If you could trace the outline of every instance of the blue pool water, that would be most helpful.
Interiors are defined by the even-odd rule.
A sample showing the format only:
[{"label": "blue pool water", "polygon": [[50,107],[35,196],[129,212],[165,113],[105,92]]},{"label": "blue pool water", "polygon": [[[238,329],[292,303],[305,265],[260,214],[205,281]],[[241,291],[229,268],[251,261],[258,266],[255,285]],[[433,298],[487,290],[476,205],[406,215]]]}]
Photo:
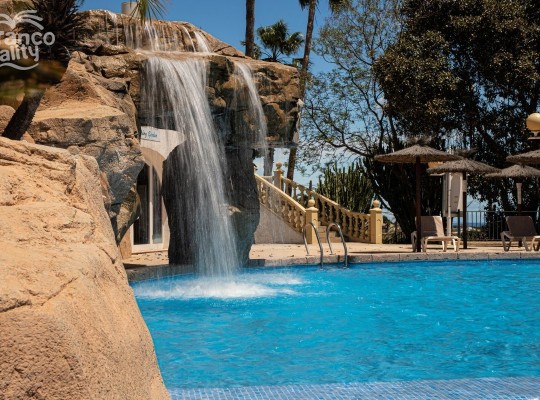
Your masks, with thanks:
[{"label": "blue pool water", "polygon": [[167,388],[228,387],[262,385],[311,384],[405,380],[497,377],[540,376],[540,262],[517,261],[437,262],[355,265],[351,269],[302,267],[246,271],[229,282],[186,276],[134,283],[133,287],[140,307],[154,340],[159,363]]}]

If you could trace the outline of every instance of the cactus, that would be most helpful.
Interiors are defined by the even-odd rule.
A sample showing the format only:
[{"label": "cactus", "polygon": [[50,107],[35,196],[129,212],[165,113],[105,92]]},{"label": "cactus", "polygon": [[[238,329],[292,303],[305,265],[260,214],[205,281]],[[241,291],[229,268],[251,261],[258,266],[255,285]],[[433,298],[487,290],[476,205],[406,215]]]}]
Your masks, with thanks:
[{"label": "cactus", "polygon": [[327,166],[319,177],[319,183],[316,191],[322,195],[329,198],[344,207],[352,211],[361,212],[368,212],[374,197],[374,192],[371,183],[367,177],[363,168],[360,162],[355,162],[348,167],[338,168],[337,162]]}]

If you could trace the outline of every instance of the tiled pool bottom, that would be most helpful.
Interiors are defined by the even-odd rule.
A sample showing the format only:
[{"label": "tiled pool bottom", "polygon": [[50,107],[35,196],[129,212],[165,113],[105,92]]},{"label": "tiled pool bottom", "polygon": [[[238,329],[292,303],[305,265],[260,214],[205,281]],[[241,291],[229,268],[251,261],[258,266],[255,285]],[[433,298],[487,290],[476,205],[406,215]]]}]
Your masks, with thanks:
[{"label": "tiled pool bottom", "polygon": [[342,400],[510,400],[540,400],[540,377],[530,378],[493,378],[427,381],[372,382],[364,383],[307,385],[266,386],[214,389],[186,389],[171,391],[171,400]]}]

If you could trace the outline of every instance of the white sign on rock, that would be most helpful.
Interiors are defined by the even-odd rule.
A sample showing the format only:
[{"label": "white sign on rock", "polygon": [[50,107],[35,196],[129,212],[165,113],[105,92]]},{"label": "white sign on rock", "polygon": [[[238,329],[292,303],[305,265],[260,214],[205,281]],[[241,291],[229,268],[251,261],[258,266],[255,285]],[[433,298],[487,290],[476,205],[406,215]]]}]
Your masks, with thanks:
[{"label": "white sign on rock", "polygon": [[164,131],[163,130],[156,128],[148,126],[142,126],[141,129],[141,140],[146,140],[150,141],[159,142],[161,141],[161,131]]}]

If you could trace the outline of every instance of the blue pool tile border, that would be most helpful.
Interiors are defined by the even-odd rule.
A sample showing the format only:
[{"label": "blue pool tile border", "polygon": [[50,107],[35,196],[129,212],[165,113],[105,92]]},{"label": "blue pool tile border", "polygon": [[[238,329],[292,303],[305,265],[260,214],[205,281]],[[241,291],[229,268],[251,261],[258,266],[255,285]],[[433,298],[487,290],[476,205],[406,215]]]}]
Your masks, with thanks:
[{"label": "blue pool tile border", "polygon": [[299,385],[271,386],[258,386],[234,388],[196,389],[179,389],[170,391],[172,400],[359,400],[505,400],[540,400],[540,377],[518,377],[514,378],[489,378],[452,380],[379,382],[353,383],[343,384]]}]

